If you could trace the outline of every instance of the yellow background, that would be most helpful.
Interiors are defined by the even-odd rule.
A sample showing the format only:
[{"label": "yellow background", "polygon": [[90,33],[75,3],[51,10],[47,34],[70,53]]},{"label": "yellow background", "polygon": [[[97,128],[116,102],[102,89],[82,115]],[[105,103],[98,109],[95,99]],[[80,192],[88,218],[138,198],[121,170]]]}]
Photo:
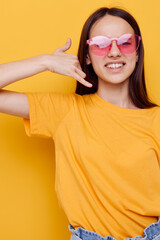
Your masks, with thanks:
[{"label": "yellow background", "polygon": [[[160,73],[159,69],[160,47],[160,4],[159,0],[145,1],[147,0],[133,0],[135,1],[123,0],[118,1],[110,0],[80,0],[82,1],[68,0],[57,1],[51,0],[0,0],[0,63],[3,63],[27,58],[45,53],[51,53],[57,48],[63,45],[69,36],[72,40],[72,45],[68,53],[76,54],[78,46],[80,34],[83,24],[91,12],[102,6],[106,6],[111,7],[115,6],[124,8],[130,11],[137,20],[140,26],[143,38],[145,49],[145,61],[146,83],[150,98],[158,104],[160,104]],[[66,240],[70,238],[70,233],[68,229],[68,221],[63,211],[59,205],[54,189],[54,143],[49,139],[31,138],[27,137],[24,131],[23,120],[19,118],[3,114],[0,114],[0,215],[0,240],[51,240],[55,239],[60,240]],[[29,91],[41,91],[74,92],[76,80],[61,75],[45,72],[15,83],[5,89],[24,92]]]}]

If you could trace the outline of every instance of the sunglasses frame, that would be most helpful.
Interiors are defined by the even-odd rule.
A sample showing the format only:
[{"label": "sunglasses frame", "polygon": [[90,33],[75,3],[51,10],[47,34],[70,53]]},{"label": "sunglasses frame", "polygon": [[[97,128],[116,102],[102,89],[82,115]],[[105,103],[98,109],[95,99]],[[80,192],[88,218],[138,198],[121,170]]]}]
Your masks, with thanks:
[{"label": "sunglasses frame", "polygon": [[[116,41],[117,46],[122,53],[128,55],[133,53],[133,52],[128,54],[127,53],[123,53],[120,48],[120,44],[125,42],[124,40],[126,39],[127,40],[133,36],[137,37],[138,41],[137,47],[136,48],[134,52],[138,49],[140,43],[141,37],[141,36],[134,34],[124,34],[119,37],[117,38],[109,38],[105,36],[96,36],[87,40],[86,43],[87,44],[90,46],[94,45],[98,45],[99,42],[101,45],[100,49],[101,47],[102,49],[108,47],[112,45],[112,41]],[[102,38],[107,40],[109,44],[105,45],[104,46],[105,42],[104,40],[104,44],[102,44]],[[111,48],[110,48],[107,54],[109,53]],[[105,53],[104,55],[106,55]]]}]

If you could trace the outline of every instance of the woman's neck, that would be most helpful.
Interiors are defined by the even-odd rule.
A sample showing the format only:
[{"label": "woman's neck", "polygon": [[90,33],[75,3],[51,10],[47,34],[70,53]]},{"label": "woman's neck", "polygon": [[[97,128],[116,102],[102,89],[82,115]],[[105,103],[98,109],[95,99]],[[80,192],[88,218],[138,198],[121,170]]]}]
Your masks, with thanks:
[{"label": "woman's neck", "polygon": [[129,96],[128,89],[128,84],[129,80],[128,82],[127,80],[119,84],[117,84],[109,83],[105,81],[100,81],[98,82],[98,86],[97,95],[101,98],[117,106],[125,108],[138,109],[131,101]]}]

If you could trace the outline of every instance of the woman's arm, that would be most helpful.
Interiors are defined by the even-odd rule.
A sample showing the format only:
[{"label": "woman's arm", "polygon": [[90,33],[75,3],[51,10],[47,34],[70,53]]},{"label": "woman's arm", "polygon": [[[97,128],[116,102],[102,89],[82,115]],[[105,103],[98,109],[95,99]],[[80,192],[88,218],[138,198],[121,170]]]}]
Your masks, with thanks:
[{"label": "woman's arm", "polygon": [[24,118],[29,119],[29,105],[28,100],[26,94],[22,93],[15,92],[11,91],[4,90],[0,90],[0,112],[3,113],[12,115]]},{"label": "woman's arm", "polygon": [[[70,76],[74,78],[86,86],[91,87],[92,85],[86,81],[84,79],[86,75],[82,70],[79,63],[77,56],[75,55],[65,53],[65,51],[69,49],[71,45],[71,41],[72,40],[68,39],[66,44],[58,49],[52,54],[45,54],[19,61],[2,64],[0,66],[0,89],[12,83],[17,81],[34,75],[44,71],[50,71],[58,73],[64,75]],[[27,97],[24,93],[20,93],[3,90],[0,90],[0,112],[3,113],[9,114],[26,118],[29,118],[29,109]]]},{"label": "woman's arm", "polygon": [[45,54],[33,57],[28,59],[2,64],[0,66],[0,88],[2,88],[18,80],[20,80],[34,75],[41,72],[46,71],[50,71],[58,73],[64,75],[70,76],[74,78],[86,86],[90,87],[92,85],[85,81],[84,79],[86,75],[82,70],[77,56],[75,55],[64,53],[70,48],[71,44],[71,39],[68,39],[66,44],[63,46],[54,51],[53,54]]},{"label": "woman's arm", "polygon": [[23,60],[13,62],[1,64],[0,67],[0,88],[2,88],[12,83],[25,78],[32,76],[36,74],[47,70],[47,68],[45,65],[45,61],[46,55],[41,55],[39,56],[38,56]]}]

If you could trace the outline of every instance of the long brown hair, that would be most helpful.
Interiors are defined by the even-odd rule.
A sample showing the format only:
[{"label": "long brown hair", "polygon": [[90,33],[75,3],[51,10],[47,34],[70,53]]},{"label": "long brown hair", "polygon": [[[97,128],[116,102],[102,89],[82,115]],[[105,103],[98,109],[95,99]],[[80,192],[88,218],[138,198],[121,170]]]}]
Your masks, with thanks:
[{"label": "long brown hair", "polygon": [[[134,30],[135,34],[139,35],[142,38],[140,30],[138,25],[136,21],[131,14],[124,10],[119,8],[108,8],[104,7],[97,10],[92,14],[90,16],[86,21],[83,27],[80,40],[78,52],[78,58],[81,65],[82,70],[86,73],[86,81],[90,82],[94,85],[90,88],[89,88],[77,81],[76,92],[77,94],[82,95],[93,93],[97,92],[98,86],[98,78],[91,64],[87,65],[86,60],[86,56],[88,52],[88,46],[85,41],[89,38],[89,33],[92,26],[96,21],[106,15],[106,14],[120,17],[129,23]],[[136,107],[141,108],[149,108],[157,106],[159,106],[151,101],[148,96],[145,83],[144,68],[144,51],[143,42],[141,39],[140,44],[138,50],[138,61],[132,74],[130,75],[128,87],[129,87],[129,95],[131,100]]]}]

